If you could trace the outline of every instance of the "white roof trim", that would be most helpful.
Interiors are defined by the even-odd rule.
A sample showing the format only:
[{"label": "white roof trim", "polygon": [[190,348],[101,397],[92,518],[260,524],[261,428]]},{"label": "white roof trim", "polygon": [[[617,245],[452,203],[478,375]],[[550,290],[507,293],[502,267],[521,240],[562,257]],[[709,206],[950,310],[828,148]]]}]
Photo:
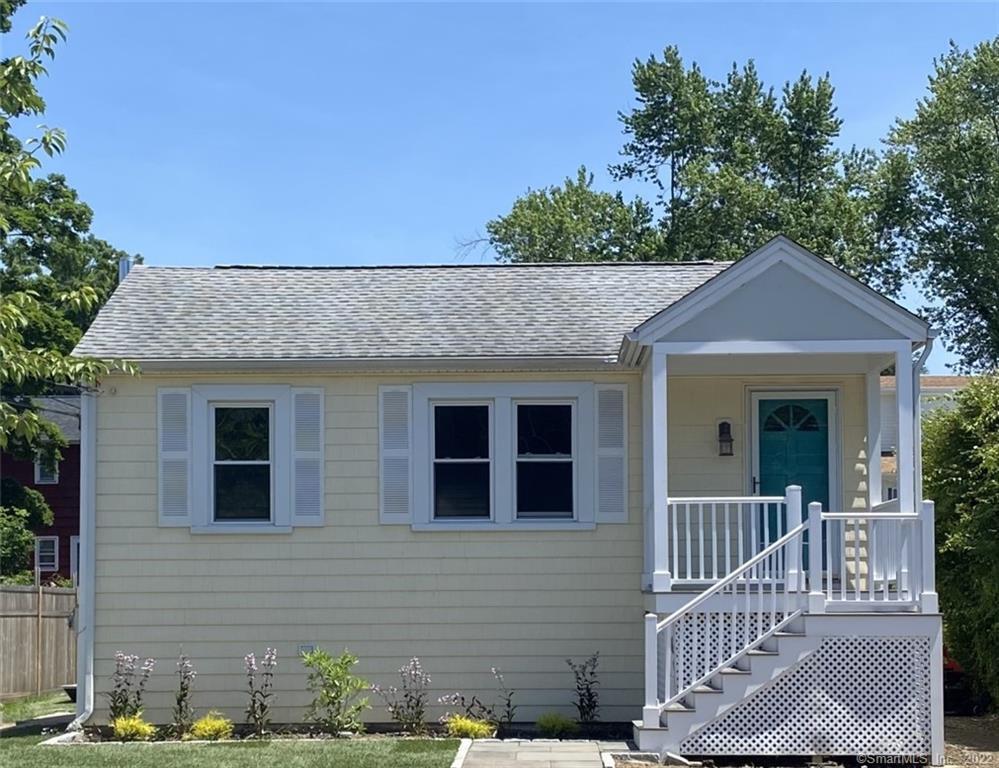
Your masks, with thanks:
[{"label": "white roof trim", "polygon": [[925,341],[931,333],[928,323],[788,238],[780,235],[641,324],[625,339],[643,345],[651,344],[690,320],[775,264],[783,263],[851,303],[875,319],[912,341]]}]

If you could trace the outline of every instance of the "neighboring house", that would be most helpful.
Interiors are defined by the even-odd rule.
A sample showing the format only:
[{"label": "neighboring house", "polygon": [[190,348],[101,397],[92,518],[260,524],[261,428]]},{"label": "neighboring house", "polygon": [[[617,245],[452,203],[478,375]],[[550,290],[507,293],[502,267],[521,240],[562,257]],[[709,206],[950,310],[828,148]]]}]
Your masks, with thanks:
[{"label": "neighboring house", "polygon": [[[882,436],[881,448],[882,494],[883,501],[897,498],[897,465],[895,455],[898,443],[898,422],[894,376],[881,376],[881,402]],[[919,395],[920,409],[923,416],[935,410],[953,407],[953,396],[968,384],[970,377],[951,375],[922,375],[919,381]]]},{"label": "neighboring house", "polygon": [[47,470],[40,462],[20,460],[4,453],[2,457],[2,476],[13,478],[23,485],[41,492],[53,512],[53,525],[35,528],[36,539],[35,556],[42,580],[47,580],[56,575],[76,580],[78,566],[80,503],[80,399],[76,394],[33,398],[40,415],[57,425],[68,443],[61,451],[63,457],[55,471]]},{"label": "neighboring house", "polygon": [[[143,703],[150,721],[169,722],[174,682],[169,661],[183,648],[198,669],[198,705],[242,718],[244,654],[274,646],[279,656],[274,721],[302,721],[309,698],[297,653],[312,644],[359,654],[358,672],[376,684],[391,685],[405,660],[418,655],[433,679],[433,697],[455,690],[493,699],[492,667],[502,668],[525,722],[553,709],[572,714],[573,681],[565,660],[600,652],[600,719],[634,721],[639,746],[691,754],[911,754],[943,759],[941,623],[934,589],[932,505],[917,497],[912,374],[899,378],[899,499],[880,505],[880,371],[893,363],[900,372],[919,370],[933,342],[927,323],[782,236],[738,262],[339,268],[133,268],[81,341],[76,353],[136,361],[141,377],[112,376],[83,401],[83,566],[81,586],[80,719],[102,721],[116,650],[162,659]],[[371,721],[388,720],[376,699]]]}]

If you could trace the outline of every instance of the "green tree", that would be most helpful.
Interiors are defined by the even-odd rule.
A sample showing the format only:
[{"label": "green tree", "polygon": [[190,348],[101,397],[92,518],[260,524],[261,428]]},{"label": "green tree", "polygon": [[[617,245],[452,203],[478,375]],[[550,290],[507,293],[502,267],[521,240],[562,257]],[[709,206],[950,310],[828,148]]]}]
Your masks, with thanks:
[{"label": "green tree", "polygon": [[923,434],[924,474],[924,493],[936,503],[937,578],[947,646],[956,659],[986,687],[994,701],[999,701],[999,569],[999,376],[988,376],[975,379],[957,395],[955,409],[935,411],[926,421]]},{"label": "green tree", "polygon": [[[738,259],[779,233],[786,234],[889,293],[898,292],[903,276],[898,264],[894,209],[905,190],[897,175],[885,171],[874,152],[858,150],[842,151],[834,147],[842,126],[834,105],[834,90],[828,76],[815,79],[804,73],[778,96],[762,82],[752,62],[732,68],[723,81],[709,80],[695,63],[687,67],[676,48],[670,46],[661,56],[634,63],[632,78],[637,105],[620,116],[625,136],[621,161],[610,169],[615,180],[648,183],[653,193],[650,204],[637,199],[626,209],[641,214],[640,226],[614,228],[614,248],[604,248],[602,239],[572,238],[559,249],[551,244],[538,251],[539,232],[554,237],[562,228],[561,210],[550,203],[559,197],[581,196],[579,181],[519,198],[510,213],[493,220],[487,226],[490,243],[502,258],[514,261],[541,261],[553,254],[572,260],[616,259]],[[593,212],[605,213],[606,205],[578,205],[572,223],[575,232],[607,232]],[[618,201],[617,209],[625,208],[619,197],[585,185],[586,201]]]},{"label": "green tree", "polygon": [[[27,34],[27,54],[0,58],[0,243],[4,268],[0,274],[0,406],[0,449],[22,458],[37,458],[51,468],[61,458],[60,449],[66,443],[58,428],[35,409],[30,395],[86,386],[112,370],[134,371],[125,363],[70,356],[71,349],[111,288],[110,268],[117,254],[105,243],[89,236],[90,210],[80,202],[62,177],[35,178],[43,157],[62,153],[66,140],[61,130],[42,127],[40,133],[23,141],[14,133],[15,121],[42,116],[46,105],[36,87],[67,31],[64,22],[44,17]],[[24,530],[33,523],[39,499],[12,483],[4,483],[1,512],[7,541],[23,546]],[[20,0],[0,2],[0,34],[10,34],[12,14],[24,3]],[[4,556],[13,562],[18,553],[5,551]]]},{"label": "green tree", "polygon": [[949,51],[935,61],[927,96],[919,102],[912,118],[898,122],[889,136],[890,153],[895,167],[908,174],[910,207],[900,223],[899,231],[906,243],[913,269],[922,273],[925,293],[936,302],[927,312],[960,357],[963,369],[992,371],[999,367],[999,161],[999,36],[965,52],[952,43]]},{"label": "green tree", "polygon": [[649,260],[655,258],[662,244],[658,230],[654,225],[651,208],[639,199],[628,203],[620,193],[612,194],[593,190],[593,175],[580,166],[575,179],[567,178],[564,185],[529,191],[515,203],[509,215],[487,223],[489,238],[501,260],[541,262],[616,260]]}]

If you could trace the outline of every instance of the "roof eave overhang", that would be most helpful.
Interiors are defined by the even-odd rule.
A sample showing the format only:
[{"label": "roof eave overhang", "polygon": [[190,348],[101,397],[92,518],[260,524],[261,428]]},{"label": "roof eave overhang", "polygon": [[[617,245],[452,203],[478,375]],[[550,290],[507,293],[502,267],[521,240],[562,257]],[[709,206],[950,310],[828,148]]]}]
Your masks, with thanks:
[{"label": "roof eave overhang", "polygon": [[228,372],[251,373],[255,372],[308,373],[326,372],[346,373],[426,372],[433,373],[490,371],[573,371],[620,370],[622,366],[615,355],[587,356],[480,357],[362,358],[280,358],[200,359],[132,359],[142,373],[157,374],[223,373]]}]

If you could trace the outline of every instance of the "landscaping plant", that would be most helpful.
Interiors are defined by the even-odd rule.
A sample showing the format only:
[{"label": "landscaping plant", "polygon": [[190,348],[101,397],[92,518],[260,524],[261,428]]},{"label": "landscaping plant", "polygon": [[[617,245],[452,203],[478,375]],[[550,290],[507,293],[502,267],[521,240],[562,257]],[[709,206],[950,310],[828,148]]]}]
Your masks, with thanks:
[{"label": "landscaping plant", "polygon": [[[497,726],[508,728],[512,725],[516,712],[516,706],[513,702],[515,692],[507,687],[501,671],[496,667],[492,667],[491,671],[500,689],[498,705],[493,706],[487,705],[474,696],[467,700],[463,693],[457,692],[442,696],[437,700],[441,704],[458,707],[467,719],[485,721]],[[445,725],[453,715],[450,711],[441,717],[440,722]]]},{"label": "landscaping plant", "polygon": [[452,714],[445,720],[445,729],[448,736],[455,738],[467,738],[474,739],[491,738],[496,732],[495,724],[489,721],[471,718],[461,714]]},{"label": "landscaping plant", "polygon": [[194,710],[191,702],[193,682],[196,674],[192,664],[187,656],[181,652],[177,662],[177,668],[179,681],[175,699],[172,728],[176,738],[183,738],[191,726],[194,719]]},{"label": "landscaping plant", "polygon": [[547,738],[558,738],[571,737],[577,735],[579,731],[579,724],[568,717],[556,712],[549,712],[541,715],[536,722],[536,728],[541,735]]},{"label": "landscaping plant", "polygon": [[144,721],[139,713],[116,717],[110,722],[115,739],[124,742],[147,741],[153,738],[156,732],[155,726]]},{"label": "landscaping plant", "polygon": [[270,709],[273,696],[273,679],[276,666],[276,650],[268,647],[260,664],[260,679],[258,683],[258,668],[255,655],[251,653],[244,657],[244,662],[247,678],[247,685],[249,697],[249,702],[245,711],[247,716],[247,722],[253,726],[254,734],[259,738],[263,738],[270,721]]},{"label": "landscaping plant", "polygon": [[188,735],[191,740],[217,741],[231,738],[233,731],[233,722],[216,711],[212,711],[197,720],[190,728]]},{"label": "landscaping plant", "polygon": [[141,703],[144,690],[155,664],[155,659],[147,658],[139,671],[138,679],[136,675],[136,666],[139,657],[135,655],[127,655],[118,650],[115,655],[115,671],[112,677],[112,690],[107,694],[109,701],[109,719],[113,721],[119,718],[138,715],[141,713]]},{"label": "landscaping plant", "polygon": [[302,654],[302,662],[309,670],[307,686],[315,695],[306,715],[307,719],[320,723],[330,732],[335,734],[345,731],[361,732],[364,728],[360,716],[363,711],[370,708],[367,697],[358,698],[360,693],[369,688],[369,682],[352,674],[351,670],[359,658],[346,650],[336,658],[321,648]]},{"label": "landscaping plant", "polygon": [[578,665],[571,659],[566,660],[575,677],[576,705],[580,722],[585,723],[598,721],[599,707],[599,699],[597,671],[599,659],[599,651]]},{"label": "landscaping plant", "polygon": [[375,686],[371,689],[381,696],[391,717],[407,732],[413,734],[424,734],[427,728],[426,713],[429,686],[431,682],[430,676],[424,671],[418,658],[414,657],[400,669],[401,687],[390,686],[386,688]]}]

